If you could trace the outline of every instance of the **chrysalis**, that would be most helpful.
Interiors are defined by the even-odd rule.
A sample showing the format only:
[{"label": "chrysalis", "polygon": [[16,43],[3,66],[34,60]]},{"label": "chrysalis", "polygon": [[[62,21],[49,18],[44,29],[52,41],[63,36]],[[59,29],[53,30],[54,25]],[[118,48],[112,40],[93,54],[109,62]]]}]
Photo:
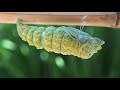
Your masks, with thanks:
[{"label": "chrysalis", "polygon": [[23,40],[28,42],[28,44],[34,46],[38,49],[43,49],[43,48],[49,52],[62,53],[60,54],[67,55],[73,55],[79,57],[81,57],[83,59],[88,59],[95,53],[97,53],[97,51],[102,49],[102,47],[101,47],[105,42],[102,40],[101,40],[98,38],[90,36],[89,34],[84,32],[81,30],[71,27],[62,26],[55,28],[57,27],[51,26],[46,27],[32,26],[23,24],[21,20],[19,18],[17,21],[17,30],[19,35],[22,39]]}]

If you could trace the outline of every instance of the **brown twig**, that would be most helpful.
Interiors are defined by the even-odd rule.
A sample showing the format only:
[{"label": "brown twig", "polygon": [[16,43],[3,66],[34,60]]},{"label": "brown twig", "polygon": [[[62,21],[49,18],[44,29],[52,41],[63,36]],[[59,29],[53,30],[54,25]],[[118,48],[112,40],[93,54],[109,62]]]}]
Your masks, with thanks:
[{"label": "brown twig", "polygon": [[120,20],[118,17],[120,17],[120,14],[116,12],[0,12],[0,23],[10,24],[14,24],[16,23],[16,19],[19,18],[23,20],[26,24],[36,24],[53,25],[80,25],[78,26],[82,25],[81,21],[83,18],[83,17],[87,15],[87,18],[85,20],[85,24],[83,25],[88,26],[92,26],[107,27],[116,28],[120,28],[119,20]]}]

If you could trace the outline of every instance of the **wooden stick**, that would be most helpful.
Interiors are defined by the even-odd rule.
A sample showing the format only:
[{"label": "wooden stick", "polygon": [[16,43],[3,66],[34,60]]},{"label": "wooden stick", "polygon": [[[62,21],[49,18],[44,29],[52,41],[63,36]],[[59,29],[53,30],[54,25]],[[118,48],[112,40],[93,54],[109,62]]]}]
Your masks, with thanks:
[{"label": "wooden stick", "polygon": [[120,26],[118,16],[117,12],[0,12],[0,23],[9,24],[16,24],[16,19],[19,18],[23,20],[26,24],[35,24],[52,25],[79,25],[79,26],[84,24],[82,23],[81,22],[83,18],[83,17],[87,16],[85,20],[83,21],[85,22],[84,25],[86,26],[90,26],[107,27],[116,28],[120,28]]}]

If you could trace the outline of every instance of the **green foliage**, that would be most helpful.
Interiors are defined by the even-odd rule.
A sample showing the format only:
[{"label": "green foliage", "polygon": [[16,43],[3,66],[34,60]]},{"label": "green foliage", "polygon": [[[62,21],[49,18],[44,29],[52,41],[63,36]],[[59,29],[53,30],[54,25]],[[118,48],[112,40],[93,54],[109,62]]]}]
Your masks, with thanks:
[{"label": "green foliage", "polygon": [[90,59],[86,60],[84,60],[74,56],[66,56],[59,54],[54,53],[50,53],[44,50],[45,49],[38,50],[33,46],[29,46],[28,43],[22,41],[20,37],[19,37],[16,29],[16,25],[2,24],[0,26],[0,77],[3,78],[10,78],[14,77],[17,78],[31,78],[29,77],[35,78],[39,78],[37,77],[44,78],[63,78],[68,77],[72,78],[85,77],[100,77],[98,78],[105,77],[120,77],[120,39],[119,41],[120,35],[120,30],[108,28],[92,27],[85,27],[85,31],[93,36],[100,38],[106,42],[103,46],[103,49],[101,50],[97,53],[93,55]]}]

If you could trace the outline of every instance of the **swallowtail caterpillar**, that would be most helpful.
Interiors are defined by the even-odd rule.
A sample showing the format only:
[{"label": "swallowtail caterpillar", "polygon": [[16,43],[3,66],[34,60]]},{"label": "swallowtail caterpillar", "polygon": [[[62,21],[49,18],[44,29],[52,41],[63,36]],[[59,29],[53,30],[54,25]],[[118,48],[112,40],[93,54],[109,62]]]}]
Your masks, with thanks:
[{"label": "swallowtail caterpillar", "polygon": [[105,42],[102,40],[98,38],[90,36],[89,34],[84,32],[81,30],[71,27],[62,26],[58,27],[50,26],[46,27],[38,26],[33,26],[24,24],[20,19],[17,19],[17,30],[19,35],[22,39],[24,41],[28,42],[29,45],[34,46],[38,49],[43,49],[43,48],[49,52],[62,53],[60,54],[67,55],[73,55],[79,57],[83,59],[89,59],[93,54],[98,52],[98,51],[102,49],[102,47],[101,47]]}]

